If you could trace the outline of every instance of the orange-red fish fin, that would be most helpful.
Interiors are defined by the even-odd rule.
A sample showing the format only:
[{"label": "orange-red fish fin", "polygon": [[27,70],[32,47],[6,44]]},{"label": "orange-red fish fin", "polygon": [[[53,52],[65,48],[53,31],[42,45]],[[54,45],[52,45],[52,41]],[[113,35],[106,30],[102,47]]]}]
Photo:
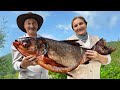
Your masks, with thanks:
[{"label": "orange-red fish fin", "polygon": [[39,65],[46,69],[51,71],[54,72],[62,73],[66,74],[67,72],[72,70],[74,68],[72,67],[68,67],[62,66],[64,67],[57,65],[59,64],[55,64],[53,61],[52,63],[47,61],[50,60],[45,58],[47,57],[45,57],[41,55],[41,56],[36,57],[38,58],[37,63]]},{"label": "orange-red fish fin", "polygon": [[62,65],[57,63],[53,60],[49,58],[44,56],[44,62],[45,64],[49,64],[53,66],[61,67],[65,67]]}]

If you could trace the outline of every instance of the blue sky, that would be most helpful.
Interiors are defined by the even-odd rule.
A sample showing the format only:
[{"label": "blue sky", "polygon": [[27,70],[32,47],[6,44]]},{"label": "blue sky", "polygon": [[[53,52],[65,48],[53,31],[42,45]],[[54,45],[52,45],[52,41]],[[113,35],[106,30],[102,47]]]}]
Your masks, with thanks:
[{"label": "blue sky", "polygon": [[[45,37],[50,38],[57,40],[62,40],[66,39],[72,35],[75,34],[71,27],[71,22],[74,16],[80,16],[78,15],[85,17],[85,18],[88,23],[87,30],[89,34],[96,35],[100,37],[100,38],[104,38],[107,42],[112,41],[117,41],[120,37],[120,29],[119,31],[120,25],[120,11],[31,11],[38,14],[39,14],[44,17],[44,22],[41,28],[37,33]],[[23,33],[17,26],[16,21],[17,16],[24,13],[28,12],[30,11],[0,11],[0,17],[5,17],[6,21],[7,21],[5,31],[7,33],[5,38],[6,42],[5,43],[5,47],[0,49],[0,56],[6,55],[6,54],[11,52],[11,45],[14,40],[23,35],[24,35],[24,31]]]}]

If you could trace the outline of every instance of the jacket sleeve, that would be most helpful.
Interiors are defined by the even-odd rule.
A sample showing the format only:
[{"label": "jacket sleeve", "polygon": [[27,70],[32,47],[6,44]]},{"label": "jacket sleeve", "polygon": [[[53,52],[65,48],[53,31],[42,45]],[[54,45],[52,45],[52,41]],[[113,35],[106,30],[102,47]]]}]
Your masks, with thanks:
[{"label": "jacket sleeve", "polygon": [[11,44],[11,48],[12,60],[13,68],[18,71],[25,71],[27,69],[24,69],[20,68],[20,65],[23,57],[16,48],[12,45]]},{"label": "jacket sleeve", "polygon": [[105,65],[112,63],[111,62],[111,58],[110,53],[109,55],[105,55],[108,59],[107,63],[106,64],[102,64]]}]

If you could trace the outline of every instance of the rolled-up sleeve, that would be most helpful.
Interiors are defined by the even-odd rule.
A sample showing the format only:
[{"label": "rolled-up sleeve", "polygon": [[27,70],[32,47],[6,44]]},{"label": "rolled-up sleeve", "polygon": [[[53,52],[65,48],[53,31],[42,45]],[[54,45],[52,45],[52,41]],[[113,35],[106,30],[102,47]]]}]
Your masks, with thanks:
[{"label": "rolled-up sleeve", "polygon": [[112,63],[111,62],[111,58],[110,53],[109,55],[105,55],[108,59],[107,63],[106,64],[102,64],[105,65]]}]

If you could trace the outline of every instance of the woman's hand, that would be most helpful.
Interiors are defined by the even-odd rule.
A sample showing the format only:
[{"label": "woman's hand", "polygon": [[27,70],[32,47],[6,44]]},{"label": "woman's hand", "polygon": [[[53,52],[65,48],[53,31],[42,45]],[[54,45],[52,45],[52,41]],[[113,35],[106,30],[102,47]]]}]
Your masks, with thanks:
[{"label": "woman's hand", "polygon": [[22,61],[20,66],[25,69],[29,66],[32,65],[36,65],[36,61],[37,61],[35,56],[29,55],[31,56],[24,57]]},{"label": "woman's hand", "polygon": [[102,64],[106,64],[108,62],[108,58],[104,55],[102,55],[95,51],[91,50],[87,50],[85,54],[87,58],[89,58],[93,60],[99,60]]},{"label": "woman's hand", "polygon": [[99,58],[100,54],[98,52],[91,50],[87,50],[86,54],[85,52],[87,58],[89,58],[93,60],[99,60]]}]

